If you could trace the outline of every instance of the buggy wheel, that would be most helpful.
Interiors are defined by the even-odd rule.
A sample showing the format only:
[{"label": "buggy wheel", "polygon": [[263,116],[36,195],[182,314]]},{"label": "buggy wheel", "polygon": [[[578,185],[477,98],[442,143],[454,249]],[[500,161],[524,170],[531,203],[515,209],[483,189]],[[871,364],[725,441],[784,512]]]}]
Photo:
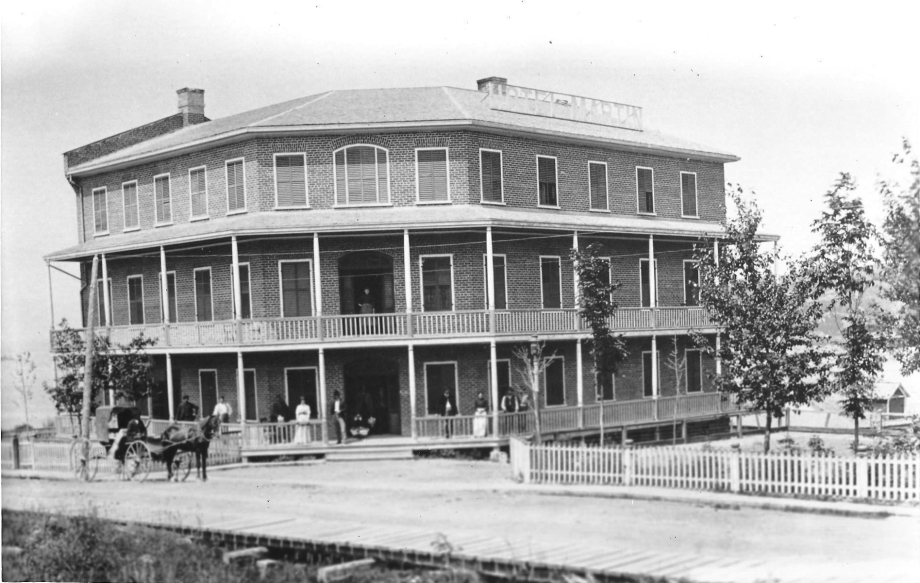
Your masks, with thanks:
[{"label": "buggy wheel", "polygon": [[149,473],[151,465],[151,453],[148,445],[143,441],[133,441],[128,447],[125,453],[124,466],[124,475],[129,480],[145,481]]},{"label": "buggy wheel", "polygon": [[69,459],[70,470],[74,473],[75,478],[80,481],[89,481],[95,476],[95,472],[90,473],[90,465],[91,445],[88,439],[84,438],[78,438],[73,441],[70,448]]},{"label": "buggy wheel", "polygon": [[90,449],[90,453],[87,467],[88,473],[88,480],[93,480],[97,474],[102,461],[106,459],[106,452],[104,447],[99,444],[93,444]]},{"label": "buggy wheel", "polygon": [[173,462],[173,473],[178,481],[184,481],[189,477],[194,455],[190,452],[183,452],[176,455]]}]

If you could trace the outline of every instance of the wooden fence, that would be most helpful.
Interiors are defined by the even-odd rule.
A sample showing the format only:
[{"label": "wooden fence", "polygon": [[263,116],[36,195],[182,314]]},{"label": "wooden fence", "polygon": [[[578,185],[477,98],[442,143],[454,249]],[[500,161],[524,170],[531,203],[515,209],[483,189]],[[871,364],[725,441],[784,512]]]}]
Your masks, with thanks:
[{"label": "wooden fence", "polygon": [[767,454],[726,450],[674,447],[622,448],[565,444],[531,445],[517,438],[510,438],[512,475],[526,483],[580,484],[602,484],[757,493],[868,498],[887,500],[920,500],[920,456],[908,454],[890,456],[840,457],[829,454],[779,452]]}]

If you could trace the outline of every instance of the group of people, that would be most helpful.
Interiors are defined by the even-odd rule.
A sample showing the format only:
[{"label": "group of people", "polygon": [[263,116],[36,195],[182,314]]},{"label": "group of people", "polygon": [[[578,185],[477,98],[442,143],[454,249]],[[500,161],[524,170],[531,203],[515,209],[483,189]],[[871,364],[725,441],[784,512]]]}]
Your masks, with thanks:
[{"label": "group of people", "polygon": [[[196,421],[198,418],[199,406],[190,401],[188,395],[183,395],[182,400],[177,409],[176,418],[179,421]],[[232,406],[227,402],[223,396],[219,396],[219,400],[214,409],[212,414],[220,418],[221,423],[228,423],[233,411]]]},{"label": "group of people", "polygon": [[[488,414],[490,409],[489,402],[482,391],[479,391],[474,402],[473,437],[485,437],[488,433]],[[454,428],[454,422],[448,418],[458,415],[459,411],[450,390],[445,390],[438,405],[437,414],[448,419],[444,420],[443,430],[445,438],[450,438]],[[513,389],[507,388],[500,401],[500,411],[504,413],[512,413],[526,411],[528,407],[527,398],[519,399]]]}]

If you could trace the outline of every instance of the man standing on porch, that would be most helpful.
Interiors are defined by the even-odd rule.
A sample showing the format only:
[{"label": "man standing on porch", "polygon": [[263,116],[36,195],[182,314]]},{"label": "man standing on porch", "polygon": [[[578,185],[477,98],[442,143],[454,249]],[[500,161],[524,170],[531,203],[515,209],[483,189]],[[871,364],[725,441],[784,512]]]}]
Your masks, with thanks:
[{"label": "man standing on porch", "polygon": [[439,407],[439,413],[446,418],[444,424],[445,432],[445,436],[448,440],[451,435],[451,429],[452,421],[448,418],[458,414],[456,404],[452,398],[449,390],[445,390]]},{"label": "man standing on porch", "polygon": [[337,440],[337,444],[341,445],[346,435],[346,430],[344,417],[345,413],[345,407],[344,402],[339,391],[337,389],[333,394],[333,400],[330,406],[330,411],[335,421],[335,425]]}]

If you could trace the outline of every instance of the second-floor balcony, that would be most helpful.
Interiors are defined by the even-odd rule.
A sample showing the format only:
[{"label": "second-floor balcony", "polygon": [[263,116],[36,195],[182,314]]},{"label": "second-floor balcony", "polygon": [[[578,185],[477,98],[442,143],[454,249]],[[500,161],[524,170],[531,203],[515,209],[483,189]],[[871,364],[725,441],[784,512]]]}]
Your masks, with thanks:
[{"label": "second-floor balcony", "polygon": [[[352,315],[335,315],[294,318],[275,318],[103,327],[96,328],[96,334],[107,335],[114,344],[126,344],[140,334],[157,341],[156,348],[199,348],[237,346],[324,344],[348,344],[372,341],[409,341],[419,339],[462,339],[515,338],[537,334],[547,339],[582,336],[590,333],[590,328],[574,308],[557,310],[484,310]],[[621,308],[608,322],[613,333],[684,332],[690,330],[709,331],[715,328],[706,310],[698,307],[669,307],[665,308]]]}]

